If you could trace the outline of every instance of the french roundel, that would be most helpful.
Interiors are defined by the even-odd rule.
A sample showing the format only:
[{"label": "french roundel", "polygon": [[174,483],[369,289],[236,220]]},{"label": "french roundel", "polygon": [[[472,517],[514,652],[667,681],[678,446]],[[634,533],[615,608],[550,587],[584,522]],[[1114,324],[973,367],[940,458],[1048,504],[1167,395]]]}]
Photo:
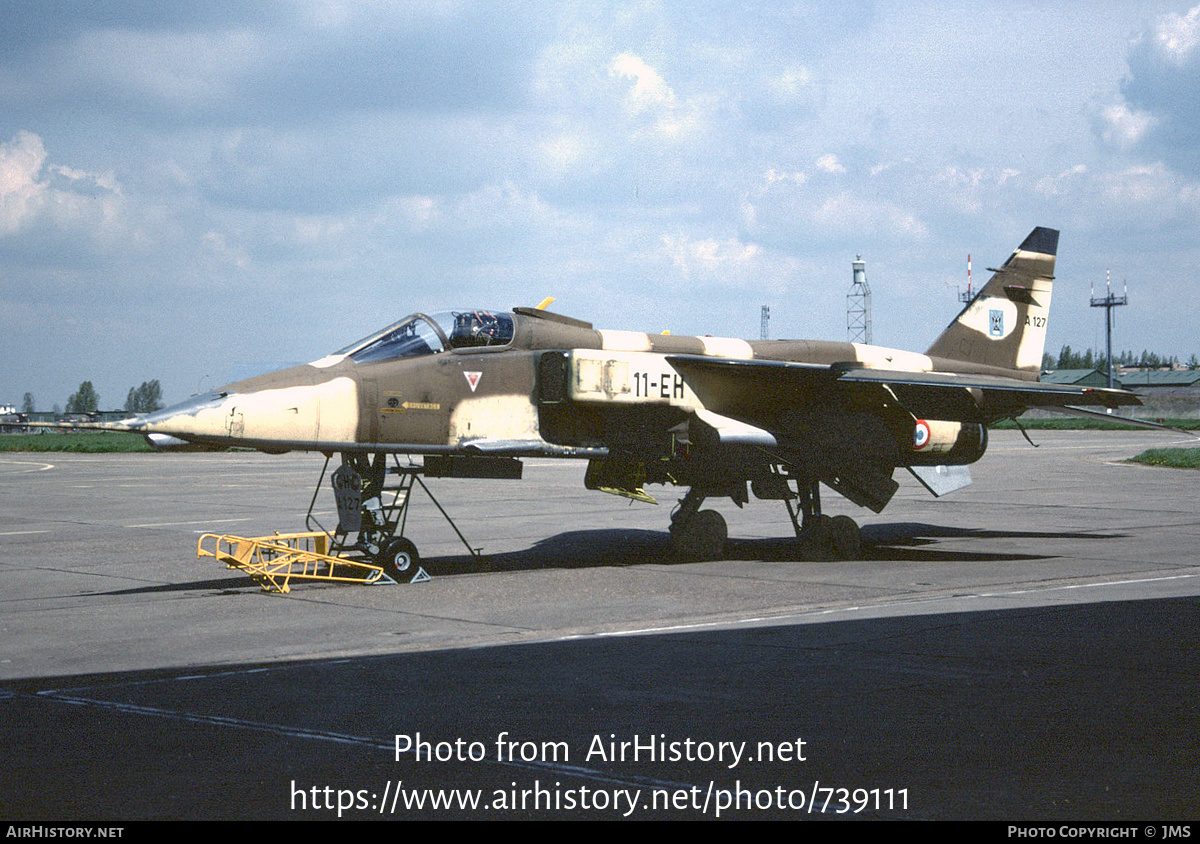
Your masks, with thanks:
[{"label": "french roundel", "polygon": [[930,441],[930,429],[928,423],[923,420],[917,420],[914,428],[913,441],[914,450],[918,450],[924,447]]}]

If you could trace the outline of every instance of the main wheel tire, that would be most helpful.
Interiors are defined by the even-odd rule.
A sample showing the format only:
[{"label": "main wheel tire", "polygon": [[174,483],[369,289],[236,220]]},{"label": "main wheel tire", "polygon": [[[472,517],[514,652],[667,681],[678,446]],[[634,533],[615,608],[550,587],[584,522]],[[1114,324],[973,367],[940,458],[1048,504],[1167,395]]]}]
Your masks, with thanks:
[{"label": "main wheel tire", "polygon": [[812,518],[803,525],[803,532],[812,544],[819,546],[828,544],[831,531],[832,518],[823,514],[818,514]]},{"label": "main wheel tire", "polygon": [[678,556],[683,558],[690,559],[694,557],[694,544],[692,535],[681,525],[672,525],[668,528],[672,551]]},{"label": "main wheel tire", "polygon": [[704,510],[697,512],[687,523],[671,526],[670,533],[673,549],[679,556],[693,560],[709,560],[718,559],[723,555],[727,538],[727,525],[720,513],[714,510]]},{"label": "main wheel tire", "polygon": [[702,510],[697,513],[691,526],[697,537],[700,558],[706,560],[718,559],[723,557],[728,534],[727,525],[722,515],[714,510]]},{"label": "main wheel tire", "polygon": [[393,538],[376,558],[378,563],[390,577],[398,583],[409,583],[421,569],[419,555],[415,546],[412,542],[404,538]]},{"label": "main wheel tire", "polygon": [[856,522],[850,517],[845,515],[839,515],[832,518],[829,524],[828,537],[834,552],[839,559],[846,560],[854,560],[859,558],[862,550],[860,529]]}]

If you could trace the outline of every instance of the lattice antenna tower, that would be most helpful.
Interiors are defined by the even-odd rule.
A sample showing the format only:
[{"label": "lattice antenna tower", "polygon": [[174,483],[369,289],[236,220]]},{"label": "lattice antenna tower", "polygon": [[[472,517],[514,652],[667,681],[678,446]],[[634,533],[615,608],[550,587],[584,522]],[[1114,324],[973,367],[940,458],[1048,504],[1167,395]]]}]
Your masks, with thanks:
[{"label": "lattice antenna tower", "polygon": [[871,312],[871,294],[865,271],[865,264],[860,254],[852,264],[853,272],[853,284],[847,296],[847,321],[849,341],[867,344],[872,343]]},{"label": "lattice antenna tower", "polygon": [[769,334],[768,327],[770,314],[768,305],[763,305],[761,313],[761,324],[760,339],[765,340],[769,339]]},{"label": "lattice antenna tower", "polygon": [[1114,385],[1112,356],[1112,311],[1114,307],[1128,305],[1127,294],[1127,282],[1125,285],[1123,294],[1119,297],[1114,295],[1111,288],[1111,277],[1106,269],[1106,279],[1107,295],[1099,298],[1094,295],[1094,281],[1092,286],[1091,307],[1103,307],[1106,311],[1106,341],[1108,380],[1108,387],[1112,389]]}]

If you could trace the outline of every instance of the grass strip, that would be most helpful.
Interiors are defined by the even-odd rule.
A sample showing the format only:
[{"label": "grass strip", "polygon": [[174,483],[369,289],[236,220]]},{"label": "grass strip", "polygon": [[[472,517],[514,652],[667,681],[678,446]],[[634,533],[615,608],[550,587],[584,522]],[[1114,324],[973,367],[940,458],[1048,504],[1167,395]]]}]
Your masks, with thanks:
[{"label": "grass strip", "polygon": [[0,437],[0,452],[44,452],[115,453],[149,452],[154,450],[140,434],[104,431],[74,431],[70,432],[47,432],[27,434],[7,434]]},{"label": "grass strip", "polygon": [[1158,448],[1148,450],[1124,462],[1138,463],[1145,465],[1190,469],[1200,469],[1200,448]]}]

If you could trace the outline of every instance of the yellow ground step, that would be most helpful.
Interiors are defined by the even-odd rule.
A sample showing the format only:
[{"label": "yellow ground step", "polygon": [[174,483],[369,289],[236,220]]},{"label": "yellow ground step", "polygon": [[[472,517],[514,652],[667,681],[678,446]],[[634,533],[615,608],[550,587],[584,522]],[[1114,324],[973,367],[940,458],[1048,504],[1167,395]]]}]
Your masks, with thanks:
[{"label": "yellow ground step", "polygon": [[325,532],[277,533],[269,536],[244,537],[208,533],[200,537],[197,547],[197,558],[211,557],[231,568],[241,569],[261,585],[264,591],[286,593],[290,591],[289,581],[294,579],[374,585],[397,583],[381,566],[363,560],[343,558],[329,554],[329,537]]}]

